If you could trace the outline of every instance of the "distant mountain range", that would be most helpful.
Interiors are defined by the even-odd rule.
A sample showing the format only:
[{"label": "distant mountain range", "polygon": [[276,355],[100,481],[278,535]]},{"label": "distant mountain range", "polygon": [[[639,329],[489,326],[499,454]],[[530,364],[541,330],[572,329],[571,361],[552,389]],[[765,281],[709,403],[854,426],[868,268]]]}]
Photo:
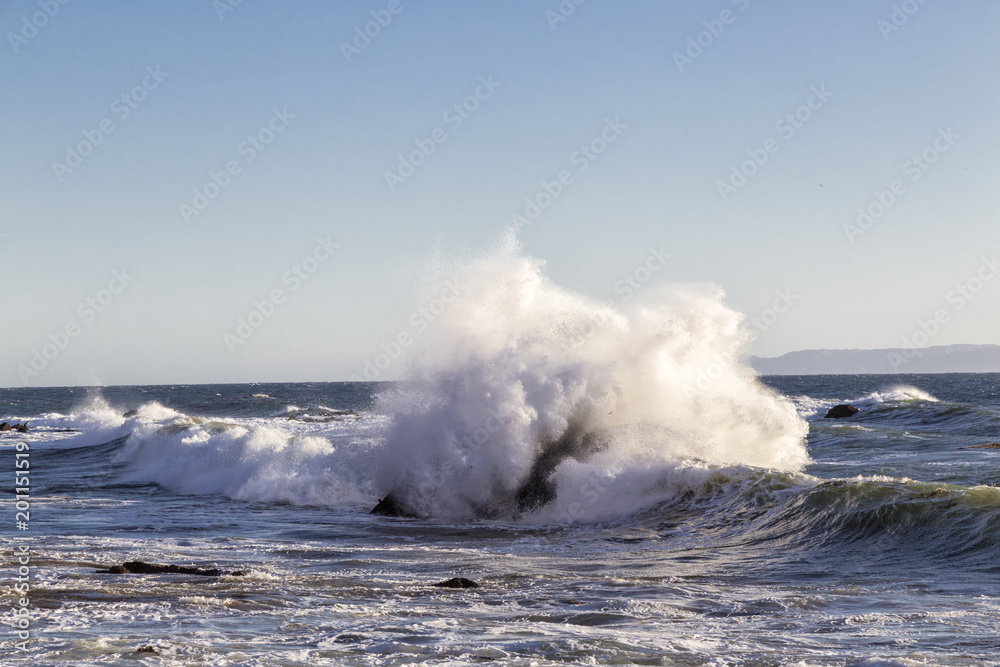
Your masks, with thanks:
[{"label": "distant mountain range", "polygon": [[945,346],[933,346],[919,349],[832,350],[828,349],[796,351],[772,358],[751,357],[751,366],[762,375],[862,374],[937,373],[962,372],[1000,372],[1000,345],[949,345]]}]

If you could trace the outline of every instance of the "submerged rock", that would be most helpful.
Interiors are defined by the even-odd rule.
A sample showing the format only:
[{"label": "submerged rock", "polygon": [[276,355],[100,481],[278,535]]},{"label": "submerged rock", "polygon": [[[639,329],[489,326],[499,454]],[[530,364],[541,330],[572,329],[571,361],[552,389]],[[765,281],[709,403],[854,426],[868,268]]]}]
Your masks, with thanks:
[{"label": "submerged rock", "polygon": [[515,498],[517,512],[523,513],[538,509],[556,498],[556,485],[550,479],[557,466],[569,457],[583,462],[593,454],[606,448],[610,439],[605,432],[589,430],[577,425],[573,425],[557,440],[547,443],[535,460],[527,479],[520,485]]},{"label": "submerged rock", "polygon": [[472,588],[477,588],[480,586],[475,582],[466,578],[458,577],[447,580],[432,585],[438,587],[459,589]]},{"label": "submerged rock", "polygon": [[848,404],[842,404],[832,407],[825,416],[825,418],[842,418],[849,417],[860,411],[858,408]]},{"label": "submerged rock", "polygon": [[21,425],[20,423],[11,425],[7,422],[2,422],[0,425],[0,431],[6,432],[11,431],[26,433],[29,431],[28,426],[28,421]]},{"label": "submerged rock", "polygon": [[1000,442],[992,443],[979,445],[969,446],[960,447],[959,449],[1000,449]]},{"label": "submerged rock", "polygon": [[[582,462],[608,446],[611,438],[606,431],[591,429],[581,422],[572,424],[559,438],[547,440],[541,447],[527,476],[513,494],[495,498],[492,504],[472,507],[478,518],[492,519],[511,515],[518,516],[538,509],[554,500],[557,493],[556,484],[551,478],[557,467],[569,457]],[[392,491],[378,502],[370,513],[384,516],[414,518],[420,517],[396,491]]]},{"label": "submerged rock", "polygon": [[224,575],[237,576],[246,576],[244,571],[225,572],[216,568],[206,569],[173,565],[152,564],[141,561],[130,561],[118,566],[113,566],[105,570],[98,570],[98,573],[119,574],[185,574],[203,576],[220,576]]},{"label": "submerged rock", "polygon": [[159,651],[155,647],[151,646],[142,646],[137,648],[136,652],[141,653],[151,653],[159,656]]},{"label": "submerged rock", "polygon": [[391,492],[383,498],[379,500],[378,504],[371,510],[370,514],[394,517],[416,518],[417,514],[403,505],[398,499],[394,493]]},{"label": "submerged rock", "polygon": [[[287,416],[287,420],[292,421],[299,421],[309,423],[326,423],[343,421],[348,417],[353,417],[356,421],[362,417],[353,409],[343,410],[323,409],[311,410],[295,409]],[[314,414],[319,416],[310,416]]]}]

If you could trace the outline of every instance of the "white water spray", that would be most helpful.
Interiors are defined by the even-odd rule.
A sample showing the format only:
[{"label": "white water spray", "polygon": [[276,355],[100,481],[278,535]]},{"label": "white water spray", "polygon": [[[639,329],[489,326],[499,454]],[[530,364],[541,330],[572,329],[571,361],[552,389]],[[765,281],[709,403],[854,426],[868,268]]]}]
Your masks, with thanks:
[{"label": "white water spray", "polygon": [[561,289],[544,277],[542,262],[519,255],[512,241],[500,253],[465,266],[458,280],[465,293],[450,305],[423,337],[407,382],[381,399],[380,408],[394,416],[375,481],[410,513],[438,518],[512,517],[534,512],[564,496],[580,495],[581,480],[605,479],[604,495],[616,482],[650,469],[671,470],[687,462],[799,470],[809,459],[803,442],[808,428],[790,402],[760,383],[743,358],[750,335],[741,325],[742,316],[724,305],[722,290],[713,287],[677,286],[647,293],[621,307],[611,307]]}]

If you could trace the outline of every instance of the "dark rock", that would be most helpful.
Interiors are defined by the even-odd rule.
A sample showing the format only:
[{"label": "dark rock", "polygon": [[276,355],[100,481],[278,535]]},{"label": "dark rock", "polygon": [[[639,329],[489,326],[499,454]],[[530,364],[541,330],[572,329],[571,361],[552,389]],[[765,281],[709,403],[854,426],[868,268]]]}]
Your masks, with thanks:
[{"label": "dark rock", "polygon": [[138,648],[136,652],[143,653],[151,653],[159,656],[159,651],[155,647],[151,646],[142,646]]},{"label": "dark rock", "polygon": [[219,576],[227,574],[234,576],[245,576],[245,572],[239,571],[228,573],[215,568],[209,569],[171,565],[152,564],[141,561],[129,561],[120,566],[113,566],[105,570],[98,570],[99,573],[120,574],[183,574],[203,576]]},{"label": "dark rock", "polygon": [[0,431],[6,432],[7,431],[13,431],[23,433],[29,432],[28,421],[22,424],[18,423],[12,425],[7,422],[2,422],[4,423],[0,423]]},{"label": "dark rock", "polygon": [[418,515],[408,508],[398,500],[394,493],[390,493],[381,499],[375,507],[371,510],[370,514],[372,514],[395,517],[416,518]]},{"label": "dark rock", "polygon": [[354,409],[343,410],[339,410],[319,409],[318,414],[325,416],[350,416],[359,417],[358,413]]},{"label": "dark rock", "polygon": [[130,418],[135,416],[139,413],[137,409],[131,409],[126,412],[123,415],[124,418]]},{"label": "dark rock", "polygon": [[859,412],[859,409],[849,404],[842,404],[832,407],[825,416],[825,418],[842,418],[849,417]]},{"label": "dark rock", "polygon": [[432,585],[438,587],[459,589],[472,588],[478,588],[479,586],[477,583],[465,578],[458,577],[447,580]]},{"label": "dark rock", "polygon": [[[287,419],[291,421],[300,421],[310,423],[327,423],[344,421],[346,417],[353,417],[360,420],[360,415],[353,410],[340,410],[318,409],[320,410],[298,411],[289,415]],[[298,415],[302,412],[307,412],[303,417]],[[310,413],[314,413],[319,416],[310,416]]]},{"label": "dark rock", "polygon": [[967,446],[961,447],[958,449],[1000,449],[1000,443],[991,443],[987,444],[971,446]]},{"label": "dark rock", "polygon": [[[608,432],[588,428],[583,421],[574,423],[557,439],[550,439],[544,443],[525,480],[511,497],[501,498],[489,506],[479,506],[472,508],[480,518],[492,519],[511,514],[517,515],[533,511],[556,499],[556,485],[550,478],[559,464],[569,457],[584,462],[592,455],[606,448],[610,440]],[[415,518],[421,516],[413,510],[393,491],[379,501],[370,513],[385,516]]]}]

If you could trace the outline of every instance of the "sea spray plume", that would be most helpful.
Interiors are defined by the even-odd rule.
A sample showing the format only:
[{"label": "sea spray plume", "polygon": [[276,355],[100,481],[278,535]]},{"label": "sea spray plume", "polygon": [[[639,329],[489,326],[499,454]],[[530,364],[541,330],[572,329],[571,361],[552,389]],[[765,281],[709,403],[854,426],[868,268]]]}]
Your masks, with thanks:
[{"label": "sea spray plume", "polygon": [[[600,465],[604,474],[623,474],[636,467],[673,466],[685,460],[797,470],[809,460],[803,442],[807,428],[790,402],[760,384],[742,359],[750,334],[740,326],[742,316],[723,305],[719,288],[684,286],[649,292],[625,307],[614,308],[560,289],[544,276],[541,261],[519,255],[512,243],[497,253],[463,267],[459,279],[466,293],[445,311],[421,340],[406,382],[380,398],[382,409],[394,416],[377,470],[377,482],[406,514],[445,519],[512,518],[546,504],[559,495],[559,469],[571,464]],[[704,369],[714,364],[726,370],[703,383]]]}]

